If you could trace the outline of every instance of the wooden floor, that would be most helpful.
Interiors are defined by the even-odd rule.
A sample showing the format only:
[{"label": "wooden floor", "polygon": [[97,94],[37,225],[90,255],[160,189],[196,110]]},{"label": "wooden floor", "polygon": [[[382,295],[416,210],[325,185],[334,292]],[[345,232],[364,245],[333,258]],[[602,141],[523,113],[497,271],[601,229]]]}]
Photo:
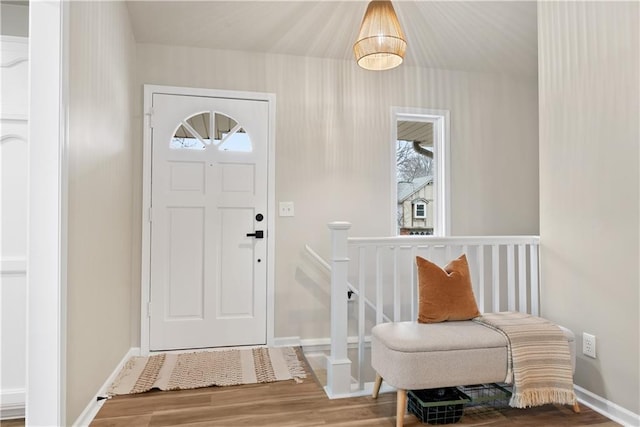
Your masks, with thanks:
[{"label": "wooden floor", "polygon": [[[368,397],[328,400],[317,378],[312,373],[303,383],[297,384],[293,380],[266,384],[225,387],[214,387],[191,390],[167,392],[153,391],[138,395],[118,396],[108,400],[100,410],[91,426],[95,427],[190,426],[370,426],[395,426],[395,393],[382,394],[377,400]],[[457,425],[474,426],[616,426],[619,425],[584,406],[580,414],[575,414],[570,407],[549,405],[541,407],[522,410],[510,408],[498,410],[484,407],[467,409]],[[404,421],[407,427],[424,425],[414,416],[408,414]]]},{"label": "wooden floor", "polygon": [[[377,400],[368,397],[328,400],[318,379],[311,373],[303,383],[297,384],[293,380],[266,384],[223,387],[214,387],[172,392],[153,391],[137,395],[117,396],[105,403],[92,423],[91,427],[196,426],[274,426],[362,426],[373,427],[380,426],[393,427],[395,423],[395,393],[382,394]],[[576,414],[568,407],[547,405],[542,407],[521,410],[512,408],[494,409],[486,407],[467,408],[461,420],[455,425],[468,426],[616,426],[619,425],[582,405],[580,414]],[[406,415],[405,426],[414,427],[423,425],[414,415]],[[20,427],[24,425],[24,420],[0,422],[2,426]]]},{"label": "wooden floor", "polygon": [[24,424],[24,419],[13,419],[9,420],[0,420],[0,426],[5,427],[24,427],[25,423]]}]

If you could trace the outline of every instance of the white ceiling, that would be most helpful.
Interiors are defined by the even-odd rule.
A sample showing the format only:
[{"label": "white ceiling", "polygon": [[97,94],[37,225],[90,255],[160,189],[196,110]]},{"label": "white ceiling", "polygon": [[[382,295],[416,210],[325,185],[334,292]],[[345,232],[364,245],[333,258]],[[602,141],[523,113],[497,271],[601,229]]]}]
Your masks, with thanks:
[{"label": "white ceiling", "polygon": [[[128,6],[136,42],[152,43],[342,59],[353,59],[352,49],[367,2],[358,0],[338,1],[210,1],[129,1]],[[503,72],[533,75],[537,74],[537,18],[535,1],[421,1],[397,0],[394,5],[407,39],[408,45],[405,63],[413,66],[487,72]]]}]

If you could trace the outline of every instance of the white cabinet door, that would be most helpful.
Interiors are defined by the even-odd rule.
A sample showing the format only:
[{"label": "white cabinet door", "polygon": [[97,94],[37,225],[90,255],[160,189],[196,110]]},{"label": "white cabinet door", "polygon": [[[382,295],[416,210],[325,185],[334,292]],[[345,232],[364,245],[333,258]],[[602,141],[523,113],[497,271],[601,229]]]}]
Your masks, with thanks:
[{"label": "white cabinet door", "polygon": [[24,415],[26,372],[26,308],[27,228],[28,175],[28,39],[24,38],[2,36],[0,58],[0,109],[1,117],[0,130],[0,237],[0,339],[0,373],[0,411],[7,416],[20,416]]}]

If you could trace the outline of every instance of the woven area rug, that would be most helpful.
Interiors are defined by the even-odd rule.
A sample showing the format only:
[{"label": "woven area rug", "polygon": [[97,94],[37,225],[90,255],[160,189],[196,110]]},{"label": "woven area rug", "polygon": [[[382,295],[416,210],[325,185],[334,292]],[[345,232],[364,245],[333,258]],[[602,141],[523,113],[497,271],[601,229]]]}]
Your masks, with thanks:
[{"label": "woven area rug", "polygon": [[184,353],[172,353],[160,354],[147,357],[132,357],[126,364],[108,391],[109,395],[116,395],[142,393],[152,389],[167,390],[193,389],[203,387],[263,383],[293,379],[299,382],[306,377],[306,372],[294,348],[288,347],[270,348],[235,349]]}]

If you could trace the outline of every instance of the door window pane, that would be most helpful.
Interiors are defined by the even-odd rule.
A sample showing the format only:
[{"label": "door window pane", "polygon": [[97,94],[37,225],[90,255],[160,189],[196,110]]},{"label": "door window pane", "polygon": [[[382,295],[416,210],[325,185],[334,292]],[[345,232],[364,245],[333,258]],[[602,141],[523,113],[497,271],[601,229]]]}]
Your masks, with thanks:
[{"label": "door window pane", "polygon": [[252,144],[248,134],[245,131],[235,120],[223,114],[215,112],[200,112],[186,119],[179,123],[170,142],[170,149],[203,150],[213,145],[220,151],[231,152],[252,152]]}]

